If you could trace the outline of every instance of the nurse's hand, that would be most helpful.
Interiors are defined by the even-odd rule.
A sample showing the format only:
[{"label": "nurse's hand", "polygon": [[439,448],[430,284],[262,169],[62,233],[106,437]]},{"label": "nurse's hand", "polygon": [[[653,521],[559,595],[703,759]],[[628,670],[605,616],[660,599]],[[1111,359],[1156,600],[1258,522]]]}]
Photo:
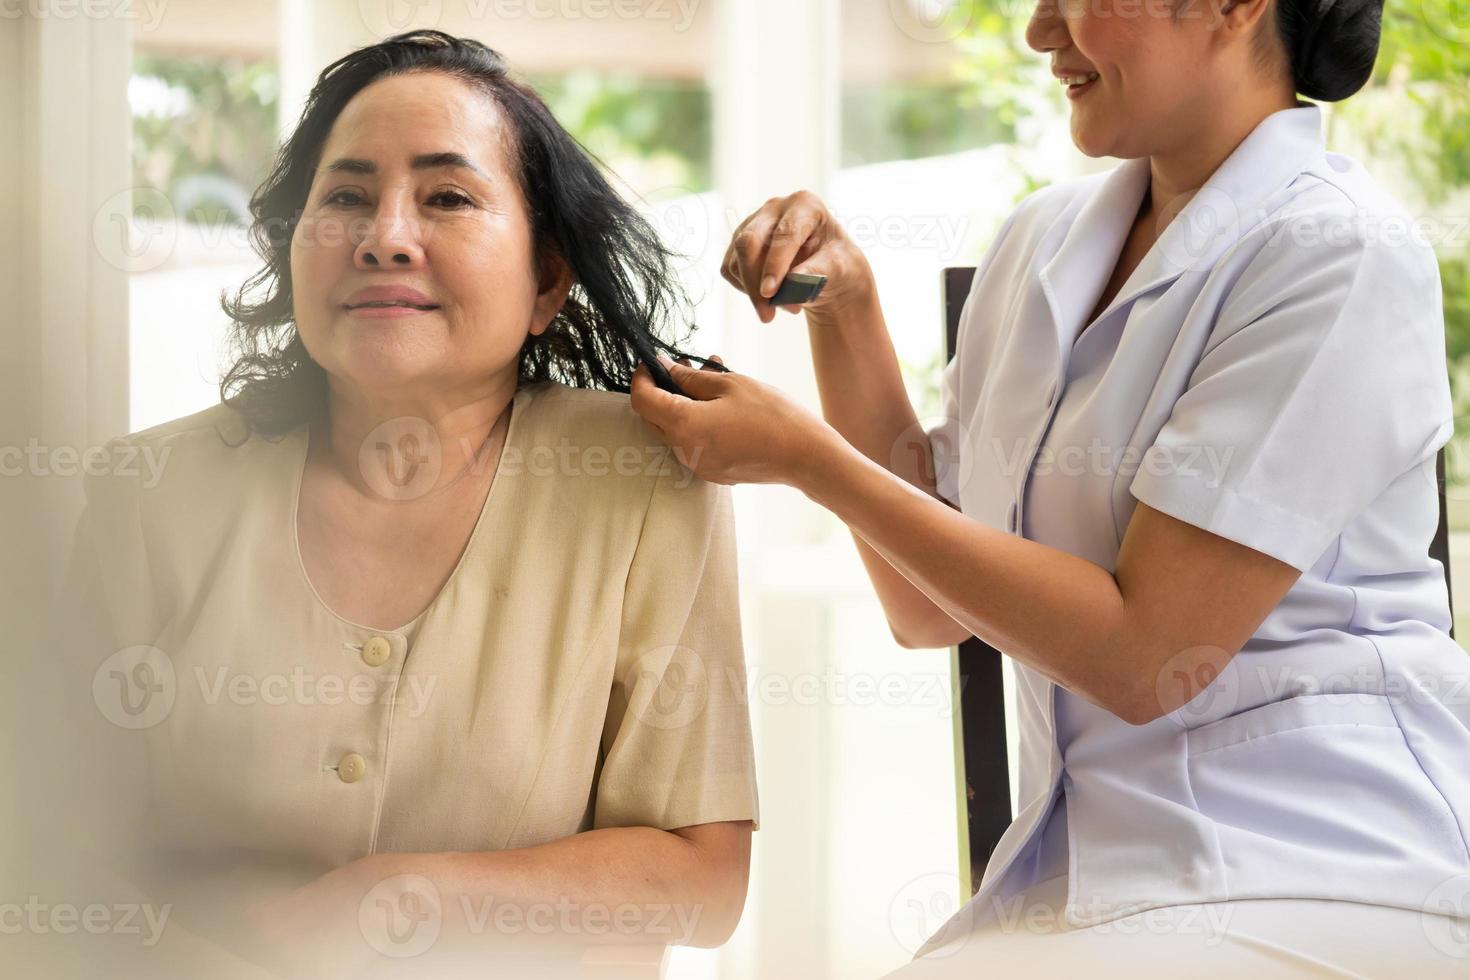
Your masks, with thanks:
[{"label": "nurse's hand", "polygon": [[817,196],[804,190],[783,198],[773,198],[743,221],[736,230],[721,265],[723,278],[749,297],[761,321],[769,324],[778,310],[767,301],[788,273],[824,274],[828,281],[817,299],[803,306],[780,306],[788,312],[806,311],[815,321],[840,321],[845,311],[873,302],[876,297],[875,281],[868,261]]},{"label": "nurse's hand", "polygon": [[[724,373],[703,365],[698,371],[682,360],[664,365],[688,398],[658,388],[646,366],[639,364],[633,375],[630,394],[632,407],[673,450],[677,459],[698,477],[709,482],[728,485],[742,483],[782,483],[795,486],[820,440],[839,436],[828,424],[776,389],[737,372]],[[722,363],[717,354],[709,360]]]}]

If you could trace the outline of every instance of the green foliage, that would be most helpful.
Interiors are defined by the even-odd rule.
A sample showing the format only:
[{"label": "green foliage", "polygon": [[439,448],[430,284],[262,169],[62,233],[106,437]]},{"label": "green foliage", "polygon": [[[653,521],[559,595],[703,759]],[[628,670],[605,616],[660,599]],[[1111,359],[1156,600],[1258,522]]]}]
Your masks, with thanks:
[{"label": "green foliage", "polygon": [[674,186],[701,193],[712,188],[712,100],[707,86],[627,75],[600,74],[588,71],[556,76],[529,76],[525,79],[537,89],[562,125],[602,162],[641,191]]},{"label": "green foliage", "polygon": [[185,208],[180,217],[199,221],[246,220],[249,216],[233,213],[239,199],[210,193],[211,182],[196,183],[201,193],[180,194],[181,183],[192,178],[213,177],[215,186],[233,185],[247,196],[268,174],[275,152],[279,77],[274,63],[225,58],[175,58],[141,54],[136,58],[130,95],[133,101],[133,154],[135,187],[155,189]]},{"label": "green foliage", "polygon": [[1452,190],[1470,185],[1470,11],[1462,0],[1419,0],[1405,5],[1386,4],[1383,17],[1383,36],[1372,87],[1405,99],[1414,110],[1408,118],[1400,114],[1393,123],[1377,127],[1372,136],[1385,141],[1407,160],[1429,203],[1441,202]]}]

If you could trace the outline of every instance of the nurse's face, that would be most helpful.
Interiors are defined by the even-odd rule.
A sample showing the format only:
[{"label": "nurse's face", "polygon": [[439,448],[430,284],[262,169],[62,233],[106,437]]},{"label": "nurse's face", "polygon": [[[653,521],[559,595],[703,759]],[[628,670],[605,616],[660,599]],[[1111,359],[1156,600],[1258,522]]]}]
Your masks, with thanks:
[{"label": "nurse's face", "polygon": [[[492,99],[462,81],[440,73],[413,73],[379,80],[357,93],[341,112],[328,136],[290,250],[295,321],[306,349],[332,379],[334,390],[343,385],[399,396],[502,386],[518,372],[518,355],[528,335],[544,332],[565,293],[541,288],[534,258],[530,220],[508,152],[506,125]],[[457,158],[421,159],[432,154],[455,154]]]},{"label": "nurse's face", "polygon": [[1073,141],[1088,156],[1146,157],[1179,144],[1191,131],[1208,124],[1220,99],[1240,96],[1241,77],[1242,45],[1221,36],[1222,8],[1230,0],[1040,0],[1025,31],[1028,45],[1049,57],[1053,73],[1087,77],[1088,81],[1067,86]]}]

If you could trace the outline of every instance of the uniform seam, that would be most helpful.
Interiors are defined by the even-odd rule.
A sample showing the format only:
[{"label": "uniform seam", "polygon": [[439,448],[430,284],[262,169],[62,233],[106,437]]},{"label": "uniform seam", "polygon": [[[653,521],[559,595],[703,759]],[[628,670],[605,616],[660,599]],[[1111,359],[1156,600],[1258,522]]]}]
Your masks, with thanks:
[{"label": "uniform seam", "polygon": [[[1386,700],[1395,722],[1395,726],[1404,742],[1406,748],[1418,766],[1427,783],[1433,788],[1435,793],[1443,802],[1447,810],[1451,815],[1462,845],[1467,861],[1470,861],[1470,840],[1467,840],[1461,826],[1460,815],[1453,804],[1438,784],[1425,769],[1423,761],[1404,731],[1403,725],[1393,698],[1389,697]],[[1379,659],[1381,673],[1387,680],[1388,672],[1382,650],[1371,635],[1363,634],[1373,648]]]}]

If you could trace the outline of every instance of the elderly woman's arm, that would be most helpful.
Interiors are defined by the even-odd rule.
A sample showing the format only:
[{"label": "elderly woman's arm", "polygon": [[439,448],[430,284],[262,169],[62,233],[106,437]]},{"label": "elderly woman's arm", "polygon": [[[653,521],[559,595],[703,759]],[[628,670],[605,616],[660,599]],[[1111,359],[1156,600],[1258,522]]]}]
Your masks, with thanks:
[{"label": "elderly woman's arm", "polygon": [[584,940],[587,945],[654,944],[717,947],[728,940],[738,923],[746,897],[752,822],[730,820],[665,831],[647,827],[603,828],[527,848],[483,853],[380,854],[362,860],[369,877],[381,881],[400,875],[420,875],[432,882],[443,904],[444,929],[471,937],[487,932],[548,930],[550,936]]}]

